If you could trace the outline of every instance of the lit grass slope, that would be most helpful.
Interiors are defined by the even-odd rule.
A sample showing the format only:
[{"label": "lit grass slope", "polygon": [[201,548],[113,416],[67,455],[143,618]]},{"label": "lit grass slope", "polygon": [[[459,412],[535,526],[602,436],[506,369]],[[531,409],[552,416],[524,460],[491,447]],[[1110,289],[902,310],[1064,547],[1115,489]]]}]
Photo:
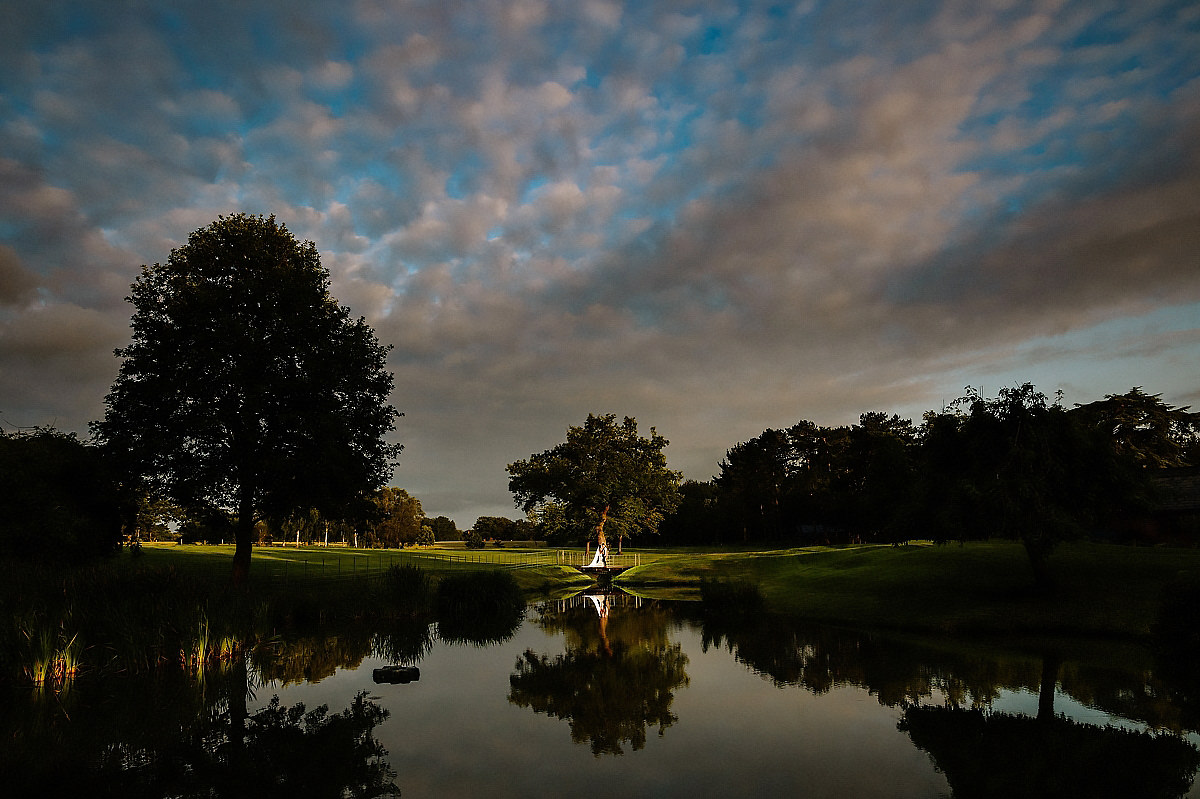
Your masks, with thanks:
[{"label": "lit grass slope", "polygon": [[866,627],[963,634],[1027,634],[1147,637],[1169,586],[1200,583],[1200,549],[1141,548],[1077,542],[1059,547],[1049,560],[1055,586],[1044,593],[1035,589],[1028,559],[1018,542],[991,541],[935,546],[927,544],[833,548],[819,547],[743,553],[664,555],[622,575],[619,582],[635,591],[698,584],[701,578],[751,581],[758,585],[770,609],[816,621]]}]

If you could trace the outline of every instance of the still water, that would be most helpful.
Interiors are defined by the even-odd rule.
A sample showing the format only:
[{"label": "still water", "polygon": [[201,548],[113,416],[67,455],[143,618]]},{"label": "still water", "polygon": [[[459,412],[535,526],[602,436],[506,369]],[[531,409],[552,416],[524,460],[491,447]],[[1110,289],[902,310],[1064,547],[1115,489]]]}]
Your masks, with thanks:
[{"label": "still water", "polygon": [[[82,781],[97,795],[205,795],[212,786],[222,795],[377,795],[395,790],[406,797],[610,795],[668,797],[767,796],[843,797],[1110,796],[1200,796],[1196,695],[1187,680],[1174,683],[1159,674],[1148,652],[1111,643],[1033,642],[1007,646],[911,641],[760,617],[707,617],[699,605],[600,595],[543,603],[512,634],[446,642],[432,629],[380,632],[367,639],[332,635],[276,644],[228,668],[183,680],[119,681],[119,687],[72,686],[74,696],[30,702],[21,694],[0,717],[11,745],[2,761],[8,784],[46,787],[56,779]],[[406,683],[376,682],[375,669],[397,662],[419,667],[419,678]]]}]

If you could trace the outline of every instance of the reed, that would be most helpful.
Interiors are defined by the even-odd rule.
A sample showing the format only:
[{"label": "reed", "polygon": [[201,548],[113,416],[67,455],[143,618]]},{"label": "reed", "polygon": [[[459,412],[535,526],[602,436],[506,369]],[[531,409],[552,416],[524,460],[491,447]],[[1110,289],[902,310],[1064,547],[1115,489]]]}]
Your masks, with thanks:
[{"label": "reed", "polygon": [[81,666],[79,634],[75,633],[68,638],[65,626],[60,622],[57,626],[43,626],[35,634],[27,630],[25,634],[30,645],[28,658],[24,669],[26,677],[36,687],[59,687],[78,675]]}]

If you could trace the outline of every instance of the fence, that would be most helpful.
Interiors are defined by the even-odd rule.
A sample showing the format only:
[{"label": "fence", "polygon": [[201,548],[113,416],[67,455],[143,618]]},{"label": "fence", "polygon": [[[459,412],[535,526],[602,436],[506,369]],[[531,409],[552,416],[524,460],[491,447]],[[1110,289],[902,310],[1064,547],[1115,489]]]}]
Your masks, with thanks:
[{"label": "fence", "polygon": [[[255,560],[254,570],[274,582],[338,579],[378,579],[394,566],[411,565],[441,571],[489,566],[500,569],[515,569],[545,566],[562,566],[577,567],[590,565],[592,554],[578,550],[546,550],[518,552],[499,550],[437,550],[433,551],[413,550],[343,550],[331,552],[322,548],[313,549],[279,550],[264,548]],[[609,555],[608,566],[612,568],[629,568],[641,565],[641,554]]]}]

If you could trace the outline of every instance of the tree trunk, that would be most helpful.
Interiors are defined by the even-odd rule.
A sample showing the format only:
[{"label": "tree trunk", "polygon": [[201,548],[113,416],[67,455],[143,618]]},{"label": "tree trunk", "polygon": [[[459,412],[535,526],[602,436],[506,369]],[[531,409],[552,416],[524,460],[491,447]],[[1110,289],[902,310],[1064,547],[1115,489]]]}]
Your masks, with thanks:
[{"label": "tree trunk", "polygon": [[1029,536],[1024,536],[1023,541],[1030,563],[1034,578],[1035,590],[1041,593],[1050,593],[1054,588],[1054,580],[1049,568],[1048,560],[1053,546]]},{"label": "tree trunk", "polygon": [[232,568],[232,583],[236,586],[243,586],[248,582],[252,550],[252,540],[254,528],[253,499],[253,487],[243,487],[240,492],[238,514],[235,530],[235,550]]},{"label": "tree trunk", "polygon": [[602,511],[600,520],[596,528],[597,545],[598,549],[607,550],[607,544],[604,530],[610,506],[606,505]]},{"label": "tree trunk", "polygon": [[248,766],[248,755],[246,748],[247,695],[249,691],[249,680],[245,653],[239,651],[231,662],[231,671],[228,689],[228,707],[229,725],[227,759],[227,782],[223,787],[232,790],[236,788],[237,775],[245,774]]},{"label": "tree trunk", "polygon": [[1039,701],[1037,719],[1041,721],[1053,720],[1055,716],[1053,702],[1061,659],[1055,653],[1047,653],[1043,655],[1041,683],[1039,693]]}]

